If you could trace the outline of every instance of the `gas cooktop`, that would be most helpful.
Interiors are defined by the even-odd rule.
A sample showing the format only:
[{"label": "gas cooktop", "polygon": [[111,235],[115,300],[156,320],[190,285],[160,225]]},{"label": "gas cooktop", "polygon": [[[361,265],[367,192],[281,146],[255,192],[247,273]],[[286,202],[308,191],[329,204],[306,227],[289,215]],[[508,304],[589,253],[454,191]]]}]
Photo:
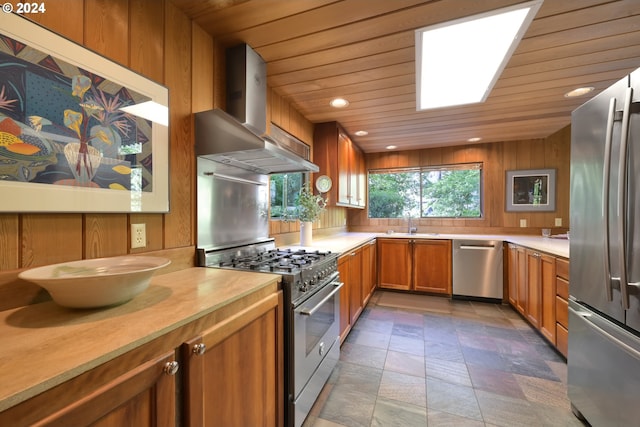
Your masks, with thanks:
[{"label": "gas cooktop", "polygon": [[218,267],[234,268],[278,273],[281,274],[294,274],[300,270],[311,266],[326,258],[331,258],[335,256],[329,251],[309,251],[302,249],[274,249],[245,256],[232,256],[228,259],[219,261]]}]

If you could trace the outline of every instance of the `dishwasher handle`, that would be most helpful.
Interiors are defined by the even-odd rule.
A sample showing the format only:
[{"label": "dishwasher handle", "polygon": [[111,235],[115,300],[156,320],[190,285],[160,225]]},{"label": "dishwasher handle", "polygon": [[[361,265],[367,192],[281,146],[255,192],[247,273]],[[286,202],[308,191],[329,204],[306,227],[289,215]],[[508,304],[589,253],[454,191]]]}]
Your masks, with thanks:
[{"label": "dishwasher handle", "polygon": [[495,249],[495,245],[461,245],[460,244],[459,249],[468,250],[490,250]]}]

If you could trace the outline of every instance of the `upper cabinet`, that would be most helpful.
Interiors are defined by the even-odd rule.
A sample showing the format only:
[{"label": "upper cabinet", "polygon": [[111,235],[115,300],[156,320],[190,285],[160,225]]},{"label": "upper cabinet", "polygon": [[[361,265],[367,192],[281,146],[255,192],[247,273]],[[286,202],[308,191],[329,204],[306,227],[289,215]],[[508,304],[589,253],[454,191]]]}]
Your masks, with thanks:
[{"label": "upper cabinet", "polygon": [[337,122],[328,122],[315,125],[314,138],[314,161],[320,168],[318,175],[326,175],[331,178],[333,185],[326,195],[328,199],[328,205],[335,206],[362,208],[366,207],[366,171],[363,153]]}]

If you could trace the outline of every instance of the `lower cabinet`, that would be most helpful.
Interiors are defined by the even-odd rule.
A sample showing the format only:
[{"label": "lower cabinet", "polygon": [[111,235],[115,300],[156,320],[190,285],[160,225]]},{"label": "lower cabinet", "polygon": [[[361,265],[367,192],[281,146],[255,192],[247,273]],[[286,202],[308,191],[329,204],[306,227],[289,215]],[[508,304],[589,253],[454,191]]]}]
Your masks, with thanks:
[{"label": "lower cabinet", "polygon": [[540,291],[541,305],[539,327],[540,331],[552,344],[556,345],[556,306],[555,302],[556,294],[556,257],[545,254],[540,254]]},{"label": "lower cabinet", "polygon": [[282,314],[281,293],[257,303],[214,326],[184,344],[182,350],[185,367],[184,399],[185,417],[184,425],[189,427],[278,426],[283,424],[284,393],[282,352],[277,348],[282,342]]},{"label": "lower cabinet", "polygon": [[568,295],[568,279],[569,263],[567,259],[543,253],[509,243],[508,284],[509,295],[508,299],[510,304],[553,345],[566,357],[567,353],[568,331],[567,325]]},{"label": "lower cabinet", "polygon": [[[5,411],[0,413],[0,426],[21,426],[34,425],[50,427],[81,426],[149,426],[176,426],[176,380],[178,365],[172,350],[155,358],[136,363],[137,359],[145,357],[142,353],[128,354],[119,357],[101,367],[96,368]],[[119,369],[119,365],[127,368]]]},{"label": "lower cabinet", "polygon": [[[205,322],[201,319],[188,323],[178,330],[170,332],[0,413],[0,426],[28,426],[65,427],[98,426],[102,427],[243,426],[281,426],[284,422],[284,383],[282,290],[260,299],[232,315],[211,314]],[[180,345],[200,324],[212,326]]]},{"label": "lower cabinet", "polygon": [[452,291],[452,244],[450,240],[431,240],[417,239],[413,241],[413,273],[412,278],[414,290],[418,291],[451,295]]},{"label": "lower cabinet", "polygon": [[340,342],[342,343],[346,338],[351,328],[350,313],[350,288],[349,278],[350,256],[347,254],[339,257],[338,262],[338,270],[341,280],[345,285],[339,290],[340,300]]},{"label": "lower cabinet", "polygon": [[340,256],[338,260],[338,269],[341,280],[344,284],[340,291],[340,332],[341,342],[345,341],[344,340],[362,312],[375,289],[376,279],[376,262],[375,264],[376,249],[375,240],[371,240],[363,245]]},{"label": "lower cabinet", "polygon": [[411,288],[412,254],[412,249],[411,240],[398,238],[382,238],[377,241],[378,264],[378,287],[387,289],[410,290]]},{"label": "lower cabinet", "polygon": [[409,290],[450,295],[452,291],[452,256],[450,240],[422,239],[383,238],[378,240],[378,286],[382,288],[404,290]]},{"label": "lower cabinet", "polygon": [[377,281],[377,247],[376,240],[374,239],[366,243],[362,248],[362,282],[363,302],[363,306],[366,306],[376,287]]},{"label": "lower cabinet", "polygon": [[566,357],[568,352],[568,309],[569,287],[569,261],[563,258],[556,259],[556,293],[555,297],[556,317],[556,341],[558,350]]}]

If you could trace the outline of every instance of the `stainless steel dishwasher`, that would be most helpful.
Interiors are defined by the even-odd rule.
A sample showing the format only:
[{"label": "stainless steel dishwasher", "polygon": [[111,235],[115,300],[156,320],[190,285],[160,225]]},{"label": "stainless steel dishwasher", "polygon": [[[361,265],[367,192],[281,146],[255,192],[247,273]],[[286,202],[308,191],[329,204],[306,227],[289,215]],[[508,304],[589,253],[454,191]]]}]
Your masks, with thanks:
[{"label": "stainless steel dishwasher", "polygon": [[502,300],[503,296],[503,242],[499,240],[453,240],[453,277],[452,292],[454,297],[469,297],[483,299],[497,299]]}]

